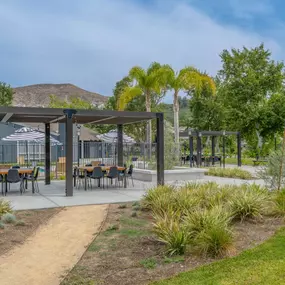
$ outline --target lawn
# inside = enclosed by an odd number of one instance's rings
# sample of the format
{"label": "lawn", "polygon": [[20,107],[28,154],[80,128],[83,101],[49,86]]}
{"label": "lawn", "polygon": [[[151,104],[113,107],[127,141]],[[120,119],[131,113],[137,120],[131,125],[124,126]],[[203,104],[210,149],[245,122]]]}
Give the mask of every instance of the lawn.
{"label": "lawn", "polygon": [[[255,160],[255,158],[242,158],[241,163],[242,161],[242,165],[245,165],[254,166],[253,160]],[[225,164],[233,164],[237,165],[237,158],[231,157],[227,158],[226,158],[225,162],[227,163]],[[264,165],[266,164],[265,162],[261,162],[260,165]]]}
{"label": "lawn", "polygon": [[259,285],[274,285],[285,284],[285,246],[285,229],[283,228],[276,233],[276,235],[264,243],[252,249],[245,251],[238,256],[220,261],[204,266],[192,271],[183,273],[171,279],[162,281],[154,282],[153,285],[185,285],[189,284],[202,285],[244,285],[242,284]]}

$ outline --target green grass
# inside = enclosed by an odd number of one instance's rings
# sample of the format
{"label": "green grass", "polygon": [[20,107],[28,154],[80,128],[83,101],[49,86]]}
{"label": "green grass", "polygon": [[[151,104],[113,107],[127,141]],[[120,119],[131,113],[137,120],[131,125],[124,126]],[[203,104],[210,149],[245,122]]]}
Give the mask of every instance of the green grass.
{"label": "green grass", "polygon": [[141,260],[140,263],[144,268],[149,269],[154,269],[157,265],[157,263],[155,259],[153,258],[146,258],[148,259]]}
{"label": "green grass", "polygon": [[135,218],[131,218],[123,217],[120,220],[121,224],[127,226],[136,227],[140,227],[145,226],[148,222],[148,221],[140,219]]}
{"label": "green grass", "polygon": [[206,174],[211,176],[226,177],[231,178],[248,179],[252,179],[254,178],[251,173],[245,170],[238,168],[226,168],[213,167],[209,168],[207,173]]}
{"label": "green grass", "polygon": [[285,228],[283,228],[273,237],[261,245],[260,245],[255,248],[245,251],[238,256],[233,258],[228,258],[221,261],[215,262],[209,265],[203,266],[195,270],[183,273],[173,278],[152,283],[156,285],[220,285],[269,285],[274,285],[285,284],[285,249],[284,245],[285,241]]}
{"label": "green grass", "polygon": [[122,235],[127,236],[130,238],[132,238],[144,236],[149,234],[149,232],[145,230],[129,229],[122,229],[118,232]]}
{"label": "green grass", "polygon": [[[255,160],[255,158],[242,158],[242,165],[245,165],[254,166],[253,160]],[[227,163],[225,164],[236,164],[237,166],[237,158],[232,157],[230,158],[226,158],[225,162]],[[263,165],[267,163],[261,162],[260,165]]]}

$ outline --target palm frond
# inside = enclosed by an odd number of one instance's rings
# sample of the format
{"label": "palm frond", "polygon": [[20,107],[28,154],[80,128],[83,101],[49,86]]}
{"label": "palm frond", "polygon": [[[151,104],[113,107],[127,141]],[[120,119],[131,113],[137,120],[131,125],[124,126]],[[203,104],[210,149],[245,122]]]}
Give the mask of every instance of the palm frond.
{"label": "palm frond", "polygon": [[119,98],[117,103],[118,105],[118,110],[122,111],[123,110],[124,110],[129,102],[132,101],[133,98],[142,94],[142,90],[140,87],[136,86],[134,87],[126,87],[121,94]]}

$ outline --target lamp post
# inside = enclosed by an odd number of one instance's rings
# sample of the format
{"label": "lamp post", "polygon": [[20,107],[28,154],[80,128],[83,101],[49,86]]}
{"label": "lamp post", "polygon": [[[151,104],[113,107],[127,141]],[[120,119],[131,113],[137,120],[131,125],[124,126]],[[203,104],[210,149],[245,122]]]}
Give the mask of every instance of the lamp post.
{"label": "lamp post", "polygon": [[77,162],[79,168],[80,165],[80,142],[81,126],[79,125],[77,125],[77,143],[78,151],[77,158],[78,156],[78,160]]}

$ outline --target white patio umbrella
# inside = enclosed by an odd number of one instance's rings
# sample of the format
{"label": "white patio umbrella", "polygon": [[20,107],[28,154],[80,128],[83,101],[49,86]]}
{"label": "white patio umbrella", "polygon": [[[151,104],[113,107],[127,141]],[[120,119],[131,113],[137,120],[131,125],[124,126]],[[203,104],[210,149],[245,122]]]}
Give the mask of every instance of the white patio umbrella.
{"label": "white patio umbrella", "polygon": [[[28,154],[28,142],[43,143],[45,142],[45,134],[42,132],[35,130],[31,128],[26,127],[22,127],[14,132],[14,133],[8,136],[1,139],[1,140],[6,141],[14,141],[18,142],[21,141],[25,141],[26,143],[26,151]],[[50,136],[50,142],[52,146],[57,145],[62,145],[59,141]],[[27,163],[28,165],[28,160]]]}
{"label": "white patio umbrella", "polygon": [[[117,136],[118,138],[117,130],[112,130],[107,133],[99,135],[96,136],[101,140],[105,142],[112,143],[117,142]],[[135,143],[135,140],[127,135],[123,133],[123,142],[126,143]]]}

